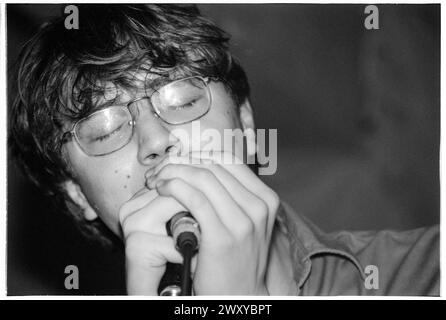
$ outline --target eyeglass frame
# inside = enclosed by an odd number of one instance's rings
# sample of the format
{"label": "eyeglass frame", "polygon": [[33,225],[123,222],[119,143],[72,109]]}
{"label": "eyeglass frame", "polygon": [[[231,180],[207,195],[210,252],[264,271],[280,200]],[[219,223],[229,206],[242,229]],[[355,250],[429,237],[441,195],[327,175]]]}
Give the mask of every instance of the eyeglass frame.
{"label": "eyeglass frame", "polygon": [[[208,113],[211,108],[212,104],[212,91],[208,84],[212,81],[217,81],[220,79],[216,77],[190,76],[183,78],[177,79],[165,84],[154,91],[151,95],[147,95],[134,99],[127,103],[119,105],[111,106],[98,110],[81,119],[78,120],[73,124],[71,129],[67,131],[62,134],[62,144],[64,144],[74,137],[74,139],[80,148],[85,154],[89,156],[96,157],[105,156],[113,153],[125,147],[131,140],[134,134],[134,128],[136,124],[133,113],[130,110],[130,106],[134,103],[145,99],[149,99],[151,105],[155,116],[160,119],[164,122],[171,125],[179,125],[191,122],[201,118]],[[129,123],[132,127],[132,132],[127,142],[117,149],[110,152],[105,153],[96,155],[90,154],[85,150],[80,142],[78,137],[76,133],[76,129],[79,123],[98,113],[113,107],[125,107],[130,115],[132,119]],[[154,94],[166,86],[182,81],[195,78],[199,78],[205,84],[209,94],[209,105],[207,109],[204,113],[197,117],[191,120],[186,121],[177,123],[172,123],[167,121],[160,115],[160,111],[153,105],[152,98]]]}

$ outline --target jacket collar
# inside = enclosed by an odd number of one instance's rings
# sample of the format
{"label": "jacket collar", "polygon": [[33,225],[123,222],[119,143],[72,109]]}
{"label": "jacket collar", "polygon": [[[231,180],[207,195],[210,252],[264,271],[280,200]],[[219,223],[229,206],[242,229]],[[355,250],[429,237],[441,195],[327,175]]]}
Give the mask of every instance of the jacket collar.
{"label": "jacket collar", "polygon": [[357,259],[352,251],[342,240],[339,233],[325,233],[320,229],[304,217],[300,215],[295,211],[287,203],[282,201],[277,214],[277,224],[279,228],[287,237],[290,243],[290,252],[293,265],[293,270],[294,278],[297,284],[299,291],[309,277],[311,270],[311,260],[313,256],[323,254],[335,256],[346,259],[355,265],[363,279],[365,279],[364,269]]}

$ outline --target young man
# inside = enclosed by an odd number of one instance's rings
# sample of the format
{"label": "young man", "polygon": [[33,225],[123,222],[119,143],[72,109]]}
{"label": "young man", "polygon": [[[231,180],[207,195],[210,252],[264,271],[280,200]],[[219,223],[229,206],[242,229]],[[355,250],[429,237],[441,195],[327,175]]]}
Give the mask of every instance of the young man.
{"label": "young man", "polygon": [[[18,75],[18,94],[11,112],[10,141],[12,149],[33,181],[53,195],[65,198],[78,221],[97,234],[96,222],[100,220],[125,244],[127,289],[129,294],[156,295],[167,262],[182,263],[183,259],[166,230],[166,223],[180,211],[189,211],[200,225],[200,247],[192,262],[193,293],[197,295],[353,295],[360,294],[383,295],[439,295],[438,228],[420,229],[403,233],[375,232],[325,234],[292,210],[245,164],[236,163],[234,154],[246,154],[246,159],[252,160],[257,150],[248,84],[244,71],[227,50],[227,36],[212,23],[200,16],[194,7],[155,5],[99,6],[79,6],[79,29],[66,29],[63,18],[45,25],[23,50]],[[236,135],[235,149],[222,147],[227,145],[204,134],[211,130],[223,137],[225,130],[243,130],[245,136]],[[198,123],[201,134],[193,134]]]}

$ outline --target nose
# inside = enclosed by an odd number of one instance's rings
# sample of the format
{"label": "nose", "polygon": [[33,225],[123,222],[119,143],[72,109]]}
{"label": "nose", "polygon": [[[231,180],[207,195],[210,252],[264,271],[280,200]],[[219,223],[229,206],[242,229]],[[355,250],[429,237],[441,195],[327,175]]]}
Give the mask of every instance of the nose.
{"label": "nose", "polygon": [[138,152],[137,156],[140,163],[144,165],[153,165],[157,163],[167,155],[170,154],[176,154],[180,152],[181,148],[179,139],[170,133],[169,126],[160,119],[152,112],[149,111],[139,115],[134,128],[138,141]]}

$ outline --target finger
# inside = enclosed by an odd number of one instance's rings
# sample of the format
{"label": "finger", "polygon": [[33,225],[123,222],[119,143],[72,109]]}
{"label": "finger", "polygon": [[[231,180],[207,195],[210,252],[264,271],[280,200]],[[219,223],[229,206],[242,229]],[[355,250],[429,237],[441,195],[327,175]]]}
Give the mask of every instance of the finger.
{"label": "finger", "polygon": [[229,152],[218,151],[214,151],[210,153],[204,152],[192,152],[185,156],[172,156],[165,159],[155,167],[153,173],[155,174],[165,165],[170,162],[172,163],[197,164],[197,159],[200,159],[198,164],[205,164],[214,163],[219,164],[223,167],[235,177],[249,190],[267,203],[271,210],[274,208],[277,200],[274,195],[274,191],[269,187],[247,166],[237,157],[233,154]]}
{"label": "finger", "polygon": [[150,174],[155,175],[166,165],[170,163],[175,164],[188,164],[197,168],[204,168],[211,171],[217,178],[234,199],[244,210],[248,210],[254,201],[263,201],[249,190],[233,175],[229,171],[225,170],[225,167],[208,159],[197,159],[190,161],[190,157],[170,157],[170,159],[162,162],[157,168],[145,177],[150,178]]}
{"label": "finger", "polygon": [[126,275],[127,289],[129,294],[144,295],[157,295],[157,290],[161,279],[165,271],[166,266],[166,262],[178,263],[182,263],[183,260],[180,254],[175,250],[172,238],[168,237],[160,236],[142,232],[134,232],[126,237],[126,246],[125,250],[126,256]]}
{"label": "finger", "polygon": [[210,170],[195,167],[190,165],[178,164],[172,164],[168,163],[157,174],[148,179],[147,187],[153,188],[159,180],[167,180],[175,178],[180,178],[203,193],[210,202],[216,212],[219,216],[221,221],[225,224],[227,228],[235,233],[239,234],[248,231],[245,229],[253,227],[253,223],[246,214],[239,206],[228,191]]}
{"label": "finger", "polygon": [[171,197],[158,196],[157,197],[142,207],[135,211],[130,213],[124,212],[120,213],[120,219],[121,225],[124,235],[137,231],[144,231],[159,235],[167,236],[166,224],[176,213],[187,210],[178,201]]}
{"label": "finger", "polygon": [[159,196],[157,193],[146,188],[139,191],[131,198],[122,205],[119,210],[119,219],[121,223],[125,219],[127,215],[139,210],[145,206],[157,197]]}
{"label": "finger", "polygon": [[[265,202],[268,207],[269,218],[268,219],[268,229],[272,230],[274,223],[277,210],[280,204],[280,199],[276,192],[264,183],[248,166],[240,164],[240,160],[234,154],[226,152],[212,152],[207,159],[219,164],[226,170],[239,180],[243,186]],[[201,155],[200,152],[193,152],[189,155],[192,157]]]}
{"label": "finger", "polygon": [[[248,213],[253,222],[261,229],[261,222],[264,221],[264,203],[267,207],[267,220],[266,222],[267,230],[271,231],[273,226],[277,209],[280,203],[280,199],[276,193],[259,179],[260,178],[245,165],[239,165],[240,161],[231,153],[215,152],[208,158],[195,158],[204,154],[196,151],[185,156],[172,156],[158,164],[151,173],[156,173],[169,163],[186,164],[190,164],[197,167],[205,167],[213,171],[240,207]],[[237,181],[240,183],[230,183],[231,179],[233,182]],[[226,165],[221,163],[226,161]],[[244,192],[245,189],[250,193]],[[258,216],[255,212],[259,212]],[[221,167],[221,170],[216,169]],[[255,199],[260,199],[260,202]]]}
{"label": "finger", "polygon": [[268,224],[268,206],[263,200],[249,190],[234,176],[221,165],[213,163],[211,164],[207,164],[202,166],[213,173],[235,201],[251,220],[256,225],[256,229],[266,231],[265,229]]}
{"label": "finger", "polygon": [[[201,165],[190,165],[190,166],[211,171],[229,194],[255,226],[256,230],[264,233],[267,232],[268,220],[268,208],[265,202],[247,189],[243,184],[223,167],[222,165],[213,163]],[[234,218],[228,217],[232,226],[226,225],[235,231],[239,226],[241,232],[247,229],[242,227],[245,221],[242,217],[241,220],[235,220],[240,218],[234,215]],[[236,222],[237,226],[234,226],[234,222]]]}
{"label": "finger", "polygon": [[[246,165],[237,157],[233,154],[228,152],[219,152],[215,151],[209,154],[201,154],[201,156],[207,158],[202,158],[203,162],[205,160],[220,164],[225,167],[228,171],[236,177],[244,184],[246,188],[256,193],[261,193],[267,187],[250,168]],[[200,157],[200,152],[193,152],[189,155],[192,157]]]}
{"label": "finger", "polygon": [[156,187],[160,195],[173,197],[183,205],[190,212],[194,215],[200,225],[203,241],[203,243],[210,241],[209,243],[221,241],[225,241],[229,233],[226,227],[222,222],[207,197],[199,190],[195,188],[180,178],[174,178],[169,180],[161,180],[157,182]]}

